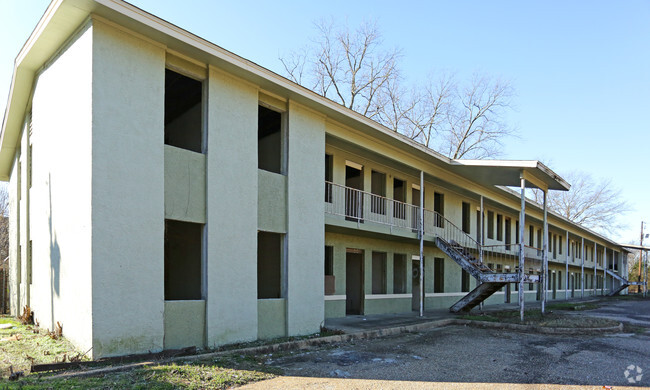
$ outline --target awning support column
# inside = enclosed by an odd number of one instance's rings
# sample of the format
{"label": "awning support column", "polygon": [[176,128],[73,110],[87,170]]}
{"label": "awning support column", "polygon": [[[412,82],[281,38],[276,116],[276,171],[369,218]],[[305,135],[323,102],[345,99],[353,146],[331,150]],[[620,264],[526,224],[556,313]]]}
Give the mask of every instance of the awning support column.
{"label": "awning support column", "polygon": [[524,177],[522,171],[521,180],[521,197],[520,228],[519,263],[519,288],[518,295],[520,310],[520,318],[523,323],[524,317],[524,266],[525,250],[524,237],[525,215],[525,195],[526,181]]}
{"label": "awning support column", "polygon": [[597,244],[598,243],[594,242],[594,254],[593,258],[594,264],[594,271],[592,287],[593,289],[593,295],[596,296],[597,294],[597,248]]}
{"label": "awning support column", "polygon": [[[565,275],[566,273],[565,279],[566,277],[565,290],[565,300],[568,300],[569,296],[569,271],[568,273],[570,247],[569,238],[569,232],[567,229],[566,234],[566,268]],[[575,257],[575,252],[571,254]]]}
{"label": "awning support column", "polygon": [[547,279],[548,271],[548,229],[547,206],[547,191],[543,189],[543,236],[542,257],[543,261],[542,272],[543,278],[540,282],[542,283],[542,289],[541,310],[542,314],[545,314],[546,298],[548,278]]}
{"label": "awning support column", "polygon": [[424,218],[424,213],[423,209],[424,203],[424,174],[422,170],[420,173],[420,193],[419,222],[418,226],[419,236],[420,269],[419,277],[420,279],[420,289],[419,293],[420,297],[419,302],[419,316],[423,318],[424,306],[424,258],[423,254]]}
{"label": "awning support column", "polygon": [[585,256],[584,245],[584,237],[582,237],[581,240],[581,253],[580,251],[581,257],[581,298],[584,298],[584,260]]}

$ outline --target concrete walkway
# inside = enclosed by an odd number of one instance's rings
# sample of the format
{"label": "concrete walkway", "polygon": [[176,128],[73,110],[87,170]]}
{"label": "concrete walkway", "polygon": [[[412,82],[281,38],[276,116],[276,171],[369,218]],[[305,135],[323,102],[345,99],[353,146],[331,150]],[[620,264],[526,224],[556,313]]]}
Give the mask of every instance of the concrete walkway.
{"label": "concrete walkway", "polygon": [[[425,311],[424,316],[420,317],[418,312],[412,312],[388,314],[362,315],[351,315],[340,318],[334,318],[326,319],[324,323],[325,328],[333,330],[338,330],[348,333],[354,333],[372,330],[412,325],[441,320],[458,318],[469,313],[462,313],[457,314],[449,312],[448,308]],[[472,314],[488,313],[496,311],[509,310],[519,310],[518,303],[510,303],[508,304],[494,304],[484,306],[483,310],[476,308],[469,312]],[[557,303],[562,303],[569,302],[578,304],[582,303],[598,301],[601,297],[590,296],[590,297],[570,299],[569,301],[563,300],[556,300],[547,302],[547,305]],[[525,302],[525,310],[541,310],[541,302],[537,301]]]}

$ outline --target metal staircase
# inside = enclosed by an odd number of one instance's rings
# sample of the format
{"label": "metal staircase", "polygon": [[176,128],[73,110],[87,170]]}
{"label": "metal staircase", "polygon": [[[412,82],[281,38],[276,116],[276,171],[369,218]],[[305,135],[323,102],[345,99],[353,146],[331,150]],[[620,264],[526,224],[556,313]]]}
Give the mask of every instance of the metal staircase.
{"label": "metal staircase", "polygon": [[607,275],[608,274],[619,281],[621,284],[616,290],[612,289],[612,291],[607,295],[610,296],[614,296],[618,294],[626,288],[633,285],[643,285],[646,283],[642,282],[638,282],[630,281],[624,278],[619,275],[608,269],[606,271]]}
{"label": "metal staircase", "polygon": [[436,237],[436,246],[445,253],[463,268],[467,272],[475,278],[480,283],[477,287],[449,308],[451,312],[469,311],[503,287],[508,283],[517,283],[519,280],[519,274],[515,273],[496,273],[492,270],[483,264],[467,249],[453,240],[448,241],[440,237]]}

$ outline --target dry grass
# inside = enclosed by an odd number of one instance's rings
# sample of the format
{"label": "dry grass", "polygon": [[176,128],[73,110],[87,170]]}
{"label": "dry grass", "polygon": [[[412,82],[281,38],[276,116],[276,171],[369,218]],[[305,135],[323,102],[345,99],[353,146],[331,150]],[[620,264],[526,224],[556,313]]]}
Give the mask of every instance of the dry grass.
{"label": "dry grass", "polygon": [[32,363],[37,364],[52,363],[66,361],[80,355],[64,337],[52,337],[47,330],[38,329],[33,325],[22,325],[16,319],[3,315],[0,319],[0,324],[9,324],[14,326],[8,329],[0,329],[0,374],[4,379],[10,375],[10,366],[14,372],[21,371],[28,375]]}

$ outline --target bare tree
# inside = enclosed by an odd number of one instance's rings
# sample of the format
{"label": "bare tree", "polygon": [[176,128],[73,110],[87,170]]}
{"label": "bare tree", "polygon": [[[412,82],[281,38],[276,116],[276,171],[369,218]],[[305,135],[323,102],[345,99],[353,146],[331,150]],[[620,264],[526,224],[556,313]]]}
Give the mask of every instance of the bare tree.
{"label": "bare tree", "polygon": [[312,47],[293,52],[281,60],[289,78],[296,82],[307,86],[316,92],[372,119],[378,113],[376,99],[387,92],[388,82],[400,78],[397,64],[401,54],[398,49],[382,50],[382,38],[376,24],[372,22],[363,23],[357,30],[352,31],[346,26],[342,27],[334,25],[333,20],[316,22],[319,35]]}
{"label": "bare tree", "polygon": [[515,134],[514,129],[508,126],[503,116],[511,107],[514,91],[510,83],[498,79],[494,80],[486,76],[475,75],[470,82],[457,92],[457,104],[447,111],[447,130],[438,149],[452,159],[470,158],[479,159],[494,157],[499,155],[502,140],[506,137]]}
{"label": "bare tree", "polygon": [[383,50],[380,32],[375,22],[366,22],[353,32],[347,27],[336,26],[331,20],[317,23],[318,36],[311,45],[280,58],[288,78],[355,111],[415,140],[453,159],[496,157],[499,153],[502,139],[513,134],[514,130],[506,124],[503,116],[511,106],[513,89],[509,83],[484,76],[475,76],[470,82],[459,89],[453,76],[444,74],[437,79],[431,78],[425,84],[409,88],[403,86],[398,64],[402,52],[398,49]]}
{"label": "bare tree", "polygon": [[[588,173],[575,171],[566,173],[563,177],[571,184],[571,189],[567,191],[549,191],[547,198],[548,208],[573,222],[602,233],[611,234],[623,228],[622,224],[618,221],[618,217],[631,210],[629,204],[622,198],[621,191],[612,185],[611,180],[594,180]],[[536,201],[542,203],[543,193],[536,189],[533,193]]]}

